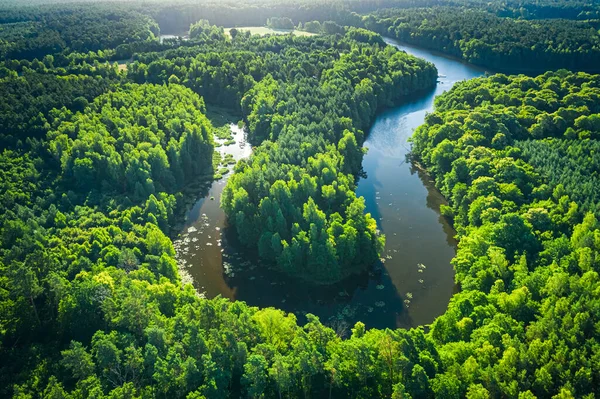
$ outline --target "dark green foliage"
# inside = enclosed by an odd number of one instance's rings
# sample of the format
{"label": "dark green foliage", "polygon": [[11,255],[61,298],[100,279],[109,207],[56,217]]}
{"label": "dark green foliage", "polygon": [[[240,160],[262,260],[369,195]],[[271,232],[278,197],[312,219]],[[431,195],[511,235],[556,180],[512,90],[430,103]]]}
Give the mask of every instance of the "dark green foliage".
{"label": "dark green foliage", "polygon": [[20,139],[23,143],[29,138],[43,138],[55,121],[61,118],[61,114],[68,114],[72,112],[82,111],[86,102],[90,101],[110,88],[113,82],[110,78],[95,77],[82,75],[75,75],[59,76],[52,74],[39,73],[27,69],[21,76],[11,74],[0,80],[0,90],[3,94],[0,98],[0,124],[3,128],[0,132],[1,146],[14,146]]}
{"label": "dark green foliage", "polygon": [[222,28],[212,25],[211,26],[207,20],[200,20],[190,26],[189,33],[189,38],[192,40],[198,40],[202,41],[211,40],[222,40],[225,38],[224,33]]}
{"label": "dark green foliage", "polygon": [[272,17],[267,20],[267,26],[274,29],[294,29],[294,24],[292,20],[290,18],[286,17]]}
{"label": "dark green foliage", "polygon": [[577,201],[583,211],[592,211],[600,215],[600,175],[600,156],[600,141],[587,139],[577,140],[555,139],[535,140],[520,142],[516,143],[523,151],[523,157],[546,177],[551,187],[561,186],[569,197]]}
{"label": "dark green foliage", "polygon": [[502,71],[534,71],[538,72],[563,68],[598,72],[600,56],[600,37],[597,24],[564,20],[547,20],[521,21],[509,18],[502,18],[482,10],[469,10],[451,7],[399,9],[385,10],[363,18],[365,27],[398,39],[400,41],[436,50],[458,57],[475,64]]}
{"label": "dark green foliage", "polygon": [[[45,7],[32,14],[22,13],[18,23],[0,24],[0,59],[41,59],[47,54],[57,54],[64,50],[79,52],[97,51],[103,49],[115,49],[120,45],[155,40],[159,33],[158,25],[149,17],[134,11],[120,8],[117,12],[113,6],[100,5],[91,7],[79,6],[69,6],[61,8]],[[20,11],[17,9],[9,11],[7,15]]]}

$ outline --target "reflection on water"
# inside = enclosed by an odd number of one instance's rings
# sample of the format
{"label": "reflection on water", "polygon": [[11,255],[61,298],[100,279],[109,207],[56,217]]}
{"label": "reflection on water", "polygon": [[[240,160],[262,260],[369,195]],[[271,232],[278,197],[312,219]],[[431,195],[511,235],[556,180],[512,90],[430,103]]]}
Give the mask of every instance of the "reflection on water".
{"label": "reflection on water", "polygon": [[443,313],[454,291],[454,272],[450,262],[455,253],[456,242],[453,237],[455,233],[445,218],[440,215],[440,205],[446,202],[435,188],[429,176],[408,163],[406,156],[410,149],[409,139],[417,127],[423,123],[426,113],[432,111],[434,98],[452,87],[456,82],[484,75],[483,70],[458,61],[417,48],[400,45],[391,40],[385,40],[400,49],[434,63],[440,76],[438,86],[429,93],[410,100],[401,106],[382,113],[372,127],[364,144],[369,150],[362,163],[367,176],[359,182],[357,194],[365,197],[368,211],[376,217],[380,230],[386,234],[385,265],[392,283],[407,305],[403,311],[411,324],[398,324],[405,327],[431,323],[435,317]]}
{"label": "reflection on water", "polygon": [[[451,87],[455,82],[483,75],[483,70],[427,51],[387,42],[434,63],[443,77],[434,90],[411,99],[401,106],[382,112],[372,127],[364,146],[370,148],[362,163],[366,176],[360,179],[356,194],[365,197],[368,211],[376,218],[381,231],[386,234],[386,246],[381,261],[367,273],[353,277],[334,286],[322,287],[309,286],[290,279],[261,265],[255,255],[240,251],[233,232],[227,226],[224,214],[219,207],[220,197],[228,175],[223,180],[211,183],[207,181],[202,196],[189,211],[180,237],[175,241],[180,267],[190,278],[197,289],[208,297],[221,296],[244,301],[253,306],[267,307],[271,306],[295,313],[302,323],[305,313],[313,313],[340,332],[348,332],[356,321],[362,321],[369,327],[410,327],[429,323],[444,311],[454,290],[454,273],[450,261],[455,253],[454,230],[440,214],[439,207],[445,202],[426,174],[416,169],[405,160],[409,149],[408,139],[416,127],[423,123],[426,113],[432,110],[434,97]],[[243,132],[232,124],[236,145],[221,148],[220,152],[231,152],[236,160],[249,156],[251,151]]]}
{"label": "reflection on water", "polygon": [[159,41],[161,44],[166,40],[176,39],[189,40],[189,37],[187,32],[179,34],[160,34],[159,37]]}
{"label": "reflection on water", "polygon": [[[221,180],[200,182],[200,196],[187,213],[181,234],[174,242],[181,274],[186,282],[192,282],[198,291],[210,297],[221,295],[235,299],[235,290],[230,289],[225,280],[223,266],[228,256],[224,255],[223,230],[226,222],[224,213],[219,207],[222,191],[231,172],[224,175]],[[230,127],[235,144],[227,146],[223,145],[226,140],[215,139],[221,146],[217,149],[223,158],[230,153],[236,161],[248,157],[251,153],[251,146],[247,143],[245,131],[231,122]]]}

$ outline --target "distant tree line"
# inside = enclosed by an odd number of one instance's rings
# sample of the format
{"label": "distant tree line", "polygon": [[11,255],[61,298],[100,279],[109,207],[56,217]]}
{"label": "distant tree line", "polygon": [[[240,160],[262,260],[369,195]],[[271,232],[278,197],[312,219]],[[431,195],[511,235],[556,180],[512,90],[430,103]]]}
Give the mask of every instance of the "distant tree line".
{"label": "distant tree line", "polygon": [[[118,48],[129,43],[157,40],[160,30],[157,23],[150,17],[129,9],[120,8],[116,10],[110,6],[101,5],[92,7],[70,6],[67,13],[60,9],[50,8],[44,8],[34,15],[24,16],[23,20],[0,24],[0,59],[42,59],[45,55],[65,52],[84,52]],[[7,20],[13,12],[18,13],[18,9],[9,11],[4,15]]]}
{"label": "distant tree line", "polygon": [[128,59],[135,53],[164,50],[181,44],[168,43],[161,46],[156,39],[160,32],[181,35],[188,32],[191,25],[203,20],[217,26],[268,26],[289,29],[308,24],[308,30],[317,33],[343,33],[335,30],[331,22],[341,26],[363,27],[405,42],[440,51],[498,71],[517,72],[521,71],[542,72],[548,69],[567,69],[597,72],[600,59],[599,39],[600,17],[600,6],[594,3],[561,0],[489,2],[481,0],[406,0],[400,1],[376,0],[364,2],[352,1],[307,2],[300,7],[294,2],[281,0],[267,3],[238,2],[227,4],[206,2],[201,4],[181,1],[166,5],[160,2],[139,3],[135,1],[112,7],[102,3],[94,5],[64,5],[68,15],[54,7],[40,5],[36,8],[18,7],[5,8],[0,19],[0,59],[42,59],[45,55],[77,52],[82,53],[112,50],[110,61]]}
{"label": "distant tree line", "polygon": [[463,59],[468,62],[501,71],[516,72],[540,72],[565,68],[576,70],[596,72],[600,71],[600,37],[597,24],[586,22],[563,20],[541,20],[527,21],[500,17],[485,11],[446,7],[433,8],[388,9],[363,17],[363,22],[365,27],[403,42],[439,51]]}

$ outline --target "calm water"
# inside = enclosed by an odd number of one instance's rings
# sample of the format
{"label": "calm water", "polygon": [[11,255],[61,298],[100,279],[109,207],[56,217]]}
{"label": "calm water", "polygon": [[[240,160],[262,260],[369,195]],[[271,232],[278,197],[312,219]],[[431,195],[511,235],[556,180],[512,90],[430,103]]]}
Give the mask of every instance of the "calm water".
{"label": "calm water", "polygon": [[[441,77],[436,89],[407,101],[403,105],[381,113],[371,128],[365,145],[369,150],[362,164],[367,176],[359,181],[357,195],[366,197],[367,211],[374,216],[387,239],[382,261],[369,272],[331,287],[309,287],[267,270],[249,255],[238,252],[234,234],[227,228],[225,217],[219,206],[220,195],[227,178],[213,183],[206,182],[201,197],[190,210],[181,236],[175,241],[180,267],[185,276],[201,292],[208,297],[221,296],[244,301],[253,306],[267,307],[271,306],[295,313],[301,322],[306,312],[318,315],[321,321],[344,333],[359,319],[369,327],[411,327],[430,323],[437,316],[443,313],[455,288],[453,271],[450,261],[455,253],[454,231],[439,213],[439,207],[444,201],[425,175],[415,170],[405,159],[409,149],[408,139],[416,127],[422,124],[426,113],[432,111],[434,97],[451,88],[455,82],[483,75],[484,70],[421,49],[397,44],[390,40],[385,41],[435,64]],[[237,159],[249,156],[251,149],[245,140],[244,133],[232,125],[238,144],[220,148],[221,152],[230,152]]]}
{"label": "calm water", "polygon": [[410,326],[427,324],[445,311],[450,298],[454,291],[454,271],[449,262],[455,254],[454,231],[445,218],[440,216],[439,207],[446,202],[435,188],[427,175],[415,169],[405,158],[411,146],[407,141],[417,127],[423,123],[426,113],[433,111],[434,97],[451,88],[456,82],[484,75],[484,70],[422,49],[401,45],[386,38],[387,42],[409,53],[434,63],[440,76],[438,86],[429,93],[381,114],[372,127],[364,145],[369,150],[362,162],[368,178],[359,180],[357,195],[365,197],[368,211],[375,217],[382,232],[386,234],[385,267],[391,281],[406,304],[400,323],[408,322]]}
{"label": "calm water", "polygon": [[187,40],[189,39],[188,32],[184,32],[180,34],[160,34],[159,37],[159,41],[161,44],[167,39],[175,39],[182,38],[183,40]]}

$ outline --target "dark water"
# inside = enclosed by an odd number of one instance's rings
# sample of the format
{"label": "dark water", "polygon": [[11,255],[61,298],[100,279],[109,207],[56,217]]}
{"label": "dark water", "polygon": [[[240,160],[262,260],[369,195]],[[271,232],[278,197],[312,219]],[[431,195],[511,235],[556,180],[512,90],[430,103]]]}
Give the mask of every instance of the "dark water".
{"label": "dark water", "polygon": [[[369,272],[330,287],[312,287],[301,284],[264,268],[249,255],[237,252],[234,234],[227,228],[224,214],[219,208],[220,195],[227,178],[212,184],[206,182],[205,191],[189,212],[181,237],[175,241],[181,270],[200,292],[208,297],[221,296],[244,301],[253,306],[267,307],[271,306],[295,313],[301,322],[306,312],[315,314],[343,334],[357,321],[362,321],[369,327],[411,327],[430,323],[437,316],[443,313],[455,288],[453,271],[450,261],[455,253],[454,231],[439,213],[439,206],[445,201],[425,176],[405,161],[409,148],[408,139],[416,127],[422,124],[426,113],[432,110],[434,97],[451,87],[455,82],[483,75],[484,70],[421,49],[395,44],[390,39],[389,43],[435,64],[441,76],[435,90],[407,101],[403,105],[384,112],[379,116],[370,131],[365,146],[370,148],[362,163],[367,176],[359,181],[357,195],[365,197],[368,211],[375,217],[382,232],[386,234],[386,247],[380,263]],[[220,149],[233,153],[236,159],[250,155],[250,150],[243,137],[243,133],[237,132],[238,144]]]}

